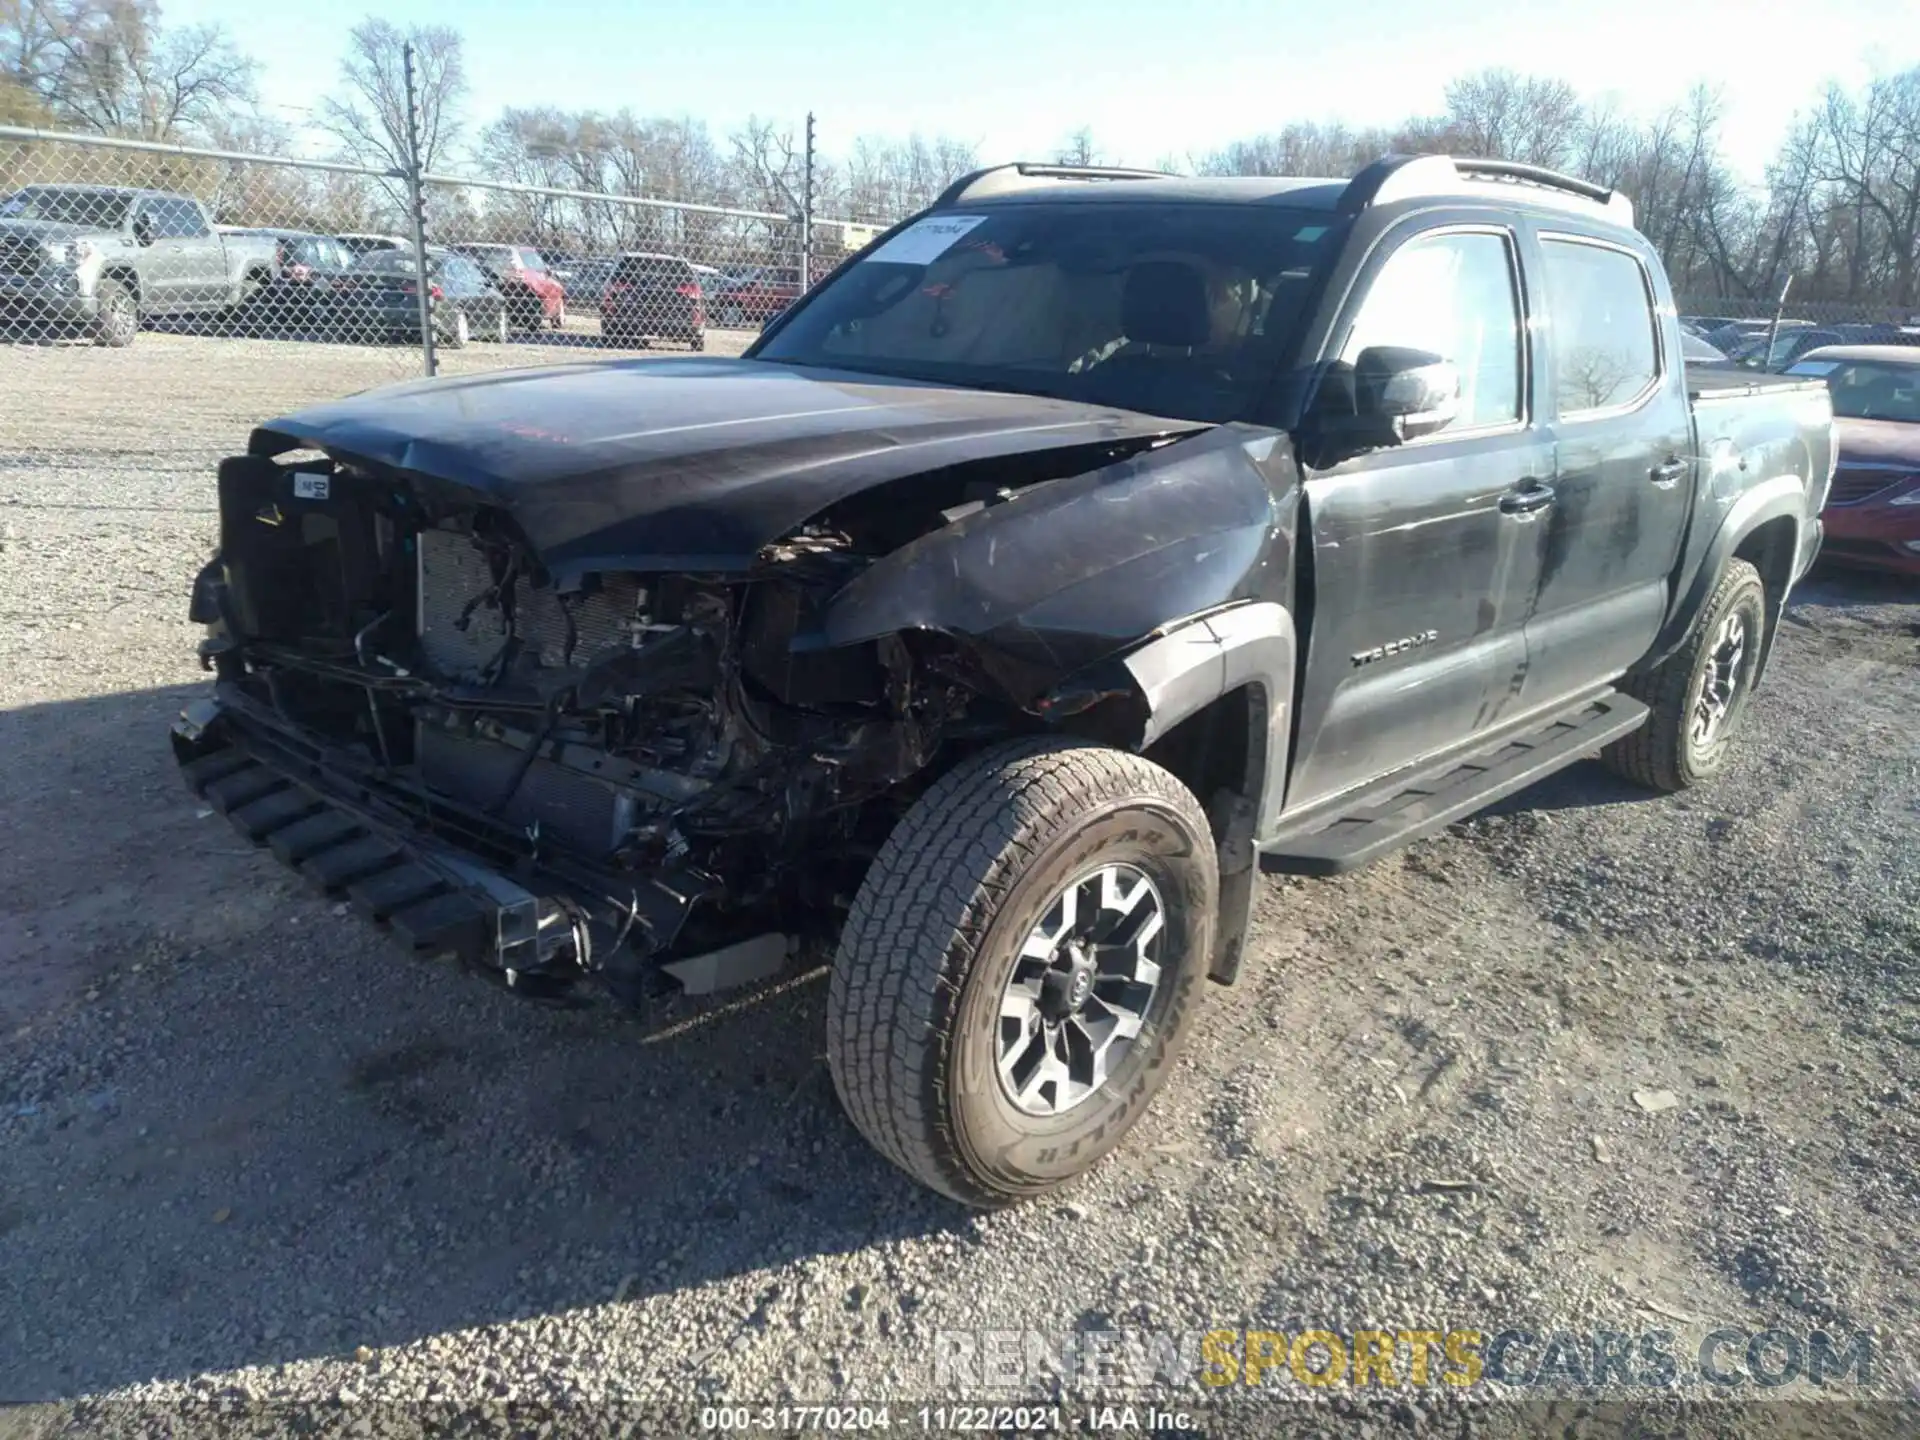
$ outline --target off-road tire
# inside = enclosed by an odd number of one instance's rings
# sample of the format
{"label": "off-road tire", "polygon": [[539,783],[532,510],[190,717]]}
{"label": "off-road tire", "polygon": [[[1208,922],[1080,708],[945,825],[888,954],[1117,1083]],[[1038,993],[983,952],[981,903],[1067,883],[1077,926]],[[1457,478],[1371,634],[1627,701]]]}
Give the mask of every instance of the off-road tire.
{"label": "off-road tire", "polygon": [[131,289],[118,279],[106,277],[99,281],[96,290],[96,312],[91,327],[92,338],[97,345],[112,348],[122,348],[131,344],[138,332],[140,324],[138,303]]}
{"label": "off-road tire", "polygon": [[[1759,659],[1766,614],[1766,591],[1758,571],[1748,561],[1731,560],[1707,601],[1701,618],[1687,642],[1658,666],[1623,680],[1619,689],[1648,705],[1652,713],[1643,727],[1603,748],[1601,761],[1621,776],[1653,789],[1672,794],[1713,778],[1725,765],[1752,690]],[[1692,734],[1692,714],[1719,634],[1730,613],[1745,609],[1748,636],[1731,710],[1714,737],[1702,747]]]}
{"label": "off-road tire", "polygon": [[[967,1205],[997,1207],[1051,1191],[1075,1179],[1119,1143],[1167,1075],[1196,1008],[1208,964],[1218,887],[1216,854],[1202,806],[1173,775],[1142,757],[1074,740],[1026,739],[1000,744],[958,764],[919,799],[882,846],[855,899],[832,967],[827,1008],[827,1058],[838,1094],[855,1125],[882,1154],[919,1181]],[[1166,912],[1160,985],[1134,1047],[1093,1095],[1063,1113],[1038,1119],[1015,1108],[1000,1085],[995,1057],[1000,998],[1019,949],[1059,888],[1092,868],[1125,860],[1155,880]]]}

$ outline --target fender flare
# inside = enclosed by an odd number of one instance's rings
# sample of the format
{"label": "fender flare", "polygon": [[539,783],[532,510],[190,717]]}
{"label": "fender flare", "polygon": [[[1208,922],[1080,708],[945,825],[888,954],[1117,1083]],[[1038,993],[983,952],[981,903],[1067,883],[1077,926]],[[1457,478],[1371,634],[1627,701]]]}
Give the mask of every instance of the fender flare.
{"label": "fender flare", "polygon": [[1242,601],[1165,626],[1133,649],[1094,666],[1094,672],[1069,678],[1032,707],[1045,718],[1061,719],[1123,694],[1131,703],[1128,733],[1110,738],[1142,752],[1183,722],[1228,693],[1250,685],[1258,691],[1262,714],[1260,775],[1248,778],[1255,784],[1253,824],[1255,843],[1273,829],[1284,800],[1289,757],[1297,646],[1294,618],[1282,604],[1265,601]]}
{"label": "fender flare", "polygon": [[[1647,669],[1665,660],[1688,641],[1703,616],[1705,604],[1736,551],[1761,525],[1784,518],[1794,522],[1794,552],[1797,556],[1808,521],[1806,515],[1807,495],[1805,478],[1790,472],[1762,480],[1736,497],[1727,509],[1683,595],[1674,606],[1645,663]],[[1769,612],[1760,665],[1763,672],[1787,595],[1770,596]]]}

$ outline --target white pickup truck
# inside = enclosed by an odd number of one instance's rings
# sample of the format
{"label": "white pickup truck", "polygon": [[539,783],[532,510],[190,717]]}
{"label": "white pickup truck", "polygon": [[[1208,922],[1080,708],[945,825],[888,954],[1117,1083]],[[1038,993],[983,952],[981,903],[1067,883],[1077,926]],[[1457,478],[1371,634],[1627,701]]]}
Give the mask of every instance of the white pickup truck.
{"label": "white pickup truck", "polygon": [[40,183],[0,197],[0,315],[46,333],[86,333],[101,345],[120,347],[133,342],[144,316],[222,314],[241,306],[275,277],[276,253],[271,238],[219,235],[200,201],[182,194],[113,186]]}

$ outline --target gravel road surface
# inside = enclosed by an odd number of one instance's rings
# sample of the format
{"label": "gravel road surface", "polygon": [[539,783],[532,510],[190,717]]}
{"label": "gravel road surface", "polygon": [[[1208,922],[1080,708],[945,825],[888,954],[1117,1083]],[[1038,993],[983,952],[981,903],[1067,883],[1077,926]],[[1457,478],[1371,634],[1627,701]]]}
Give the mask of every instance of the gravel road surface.
{"label": "gravel road surface", "polygon": [[[278,409],[405,374],[390,354],[146,334],[128,351],[0,349],[0,1107],[0,1399],[724,1400],[982,1399],[935,1363],[954,1332],[1357,1328],[1672,1332],[1684,1387],[1701,1337],[1718,1327],[1871,1333],[1874,1393],[1920,1395],[1911,1338],[1920,1310],[1920,863],[1920,590],[1910,583],[1821,573],[1800,592],[1732,771],[1707,790],[1654,799],[1586,764],[1352,878],[1267,884],[1243,981],[1211,993],[1179,1074],[1122,1152],[1064,1200],[978,1217],[914,1189],[863,1145],[836,1106],[822,1056],[824,974],[639,1019],[601,1004],[544,1009],[394,949],[195,808],[166,752],[167,722],[198,685],[184,595],[214,536],[210,464]],[[1387,1419],[1420,1430],[1451,1415],[1428,1387]],[[527,347],[473,347],[449,367],[526,357]]]}

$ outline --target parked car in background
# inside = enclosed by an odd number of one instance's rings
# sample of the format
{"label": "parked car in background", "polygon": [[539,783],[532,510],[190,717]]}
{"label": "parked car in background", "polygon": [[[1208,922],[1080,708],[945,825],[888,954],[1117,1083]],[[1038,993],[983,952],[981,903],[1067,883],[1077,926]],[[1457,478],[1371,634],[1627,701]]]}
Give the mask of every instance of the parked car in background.
{"label": "parked car in background", "polygon": [[[1704,337],[1718,348],[1733,356],[1765,341],[1774,323],[1769,319],[1741,319],[1728,322],[1707,332]],[[1779,328],[1781,334],[1810,327],[1810,322],[1794,320],[1781,320]]]}
{"label": "parked car in background", "polygon": [[1920,348],[1909,346],[1836,346],[1819,348],[1801,357],[1787,373],[1820,378],[1828,385],[1836,421],[1839,461],[1822,519],[1826,534],[1821,557],[1847,564],[1920,576]]}
{"label": "parked car in background", "polygon": [[252,298],[252,316],[268,326],[321,324],[327,316],[334,284],[351,269],[356,256],[336,238],[310,232],[270,228],[219,227],[223,235],[241,235],[262,238],[275,246],[275,274],[270,283]]}
{"label": "parked car in background", "polygon": [[618,256],[586,256],[578,259],[570,266],[564,284],[567,306],[578,309],[598,310],[607,284],[612,277],[619,263]]}
{"label": "parked car in background", "polygon": [[1733,362],[1745,368],[1764,370],[1777,373],[1785,370],[1804,353],[1819,346],[1843,343],[1845,338],[1838,330],[1826,327],[1807,326],[1802,328],[1783,329],[1770,340],[1766,331],[1743,338],[1737,346],[1728,352]]}
{"label": "parked car in background", "polygon": [[51,329],[89,334],[99,344],[116,347],[131,344],[144,317],[221,315],[233,312],[273,282],[276,264],[274,243],[259,237],[217,234],[204,207],[191,196],[152,190],[95,185],[28,185],[0,198],[0,313]]}
{"label": "parked car in background", "polygon": [[634,252],[622,256],[601,298],[600,321],[602,336],[615,344],[643,344],[655,337],[679,341],[698,351],[704,349],[706,319],[703,293],[692,264],[684,258],[670,255]]}
{"label": "parked car in background", "polygon": [[697,283],[700,287],[705,301],[711,307],[719,293],[730,281],[730,277],[717,267],[693,262],[692,267]]}
{"label": "parked car in background", "polygon": [[[410,249],[375,251],[361,257],[335,287],[333,317],[340,339],[418,340],[420,279],[414,255]],[[457,349],[473,338],[507,341],[510,334],[508,302],[485,271],[468,258],[438,247],[428,248],[428,295],[436,342]]]}
{"label": "parked car in background", "polygon": [[1728,328],[1743,323],[1736,317],[1690,315],[1679,317],[1682,329],[1709,339],[1715,334]]}
{"label": "parked car in background", "polygon": [[462,242],[448,245],[446,249],[465,256],[485,269],[507,301],[510,323],[519,330],[564,327],[566,294],[563,285],[553,277],[542,254],[531,246],[522,245]]}
{"label": "parked car in background", "polygon": [[413,240],[399,235],[360,232],[345,232],[334,237],[356,257],[384,250],[409,249],[413,248]]}
{"label": "parked car in background", "polygon": [[1683,328],[1681,335],[1682,357],[1686,362],[1698,364],[1730,364],[1726,354],[1694,332]]}
{"label": "parked car in background", "polygon": [[743,328],[763,325],[787,308],[801,293],[796,272],[764,267],[754,267],[725,281],[712,300],[714,323],[729,328]]}

